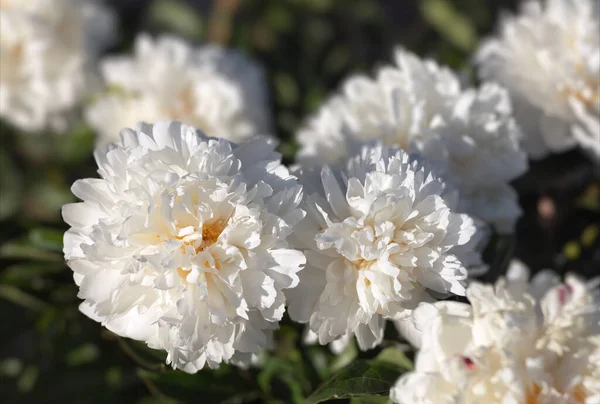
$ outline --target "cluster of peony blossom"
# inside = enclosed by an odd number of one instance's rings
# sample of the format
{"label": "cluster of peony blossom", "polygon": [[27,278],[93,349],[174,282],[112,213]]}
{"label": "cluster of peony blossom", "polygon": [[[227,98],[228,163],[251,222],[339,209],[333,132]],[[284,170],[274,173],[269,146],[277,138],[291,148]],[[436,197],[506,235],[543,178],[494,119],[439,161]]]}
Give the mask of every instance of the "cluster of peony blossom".
{"label": "cluster of peony blossom", "polygon": [[[248,367],[267,348],[286,309],[293,320],[307,325],[307,339],[341,349],[353,337],[363,351],[380,345],[388,319],[419,350],[414,371],[401,376],[389,397],[399,403],[600,403],[600,307],[598,284],[569,276],[563,283],[551,272],[541,272],[528,284],[529,272],[517,261],[493,287],[471,280],[487,270],[480,256],[491,232],[512,233],[521,210],[510,182],[527,171],[527,161],[579,145],[596,159],[600,154],[600,3],[596,0],[554,0],[526,2],[520,15],[503,19],[500,34],[482,45],[475,58],[483,85],[465,89],[453,71],[398,48],[394,63],[379,70],[375,77],[352,76],[297,134],[300,149],[295,167],[286,168],[275,150],[262,69],[237,52],[216,47],[193,47],[179,38],[139,36],[133,56],[113,57],[100,61],[100,73],[94,77],[94,59],[110,34],[110,18],[99,18],[98,3],[69,0],[2,1],[0,11],[2,35],[0,116],[26,131],[66,124],[91,86],[88,80],[105,86],[85,108],[84,116],[99,135],[96,157],[100,178],[77,180],[71,191],[84,202],[65,205],[62,216],[71,227],[64,237],[64,252],[83,300],[80,310],[115,333],[167,351],[167,363],[188,373],[227,362]],[[58,35],[80,29],[95,40],[60,45]],[[467,296],[470,304],[440,300],[454,295]]]}

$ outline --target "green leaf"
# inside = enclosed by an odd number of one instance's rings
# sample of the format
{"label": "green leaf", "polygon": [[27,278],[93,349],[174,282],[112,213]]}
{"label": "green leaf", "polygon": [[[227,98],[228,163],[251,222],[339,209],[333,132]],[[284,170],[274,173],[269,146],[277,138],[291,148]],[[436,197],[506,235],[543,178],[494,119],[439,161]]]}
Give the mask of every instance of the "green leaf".
{"label": "green leaf", "polygon": [[73,367],[79,366],[90,363],[94,361],[98,358],[100,353],[98,347],[91,343],[85,343],[72,350],[67,354],[66,358],[66,362],[68,366]]}
{"label": "green leaf", "polygon": [[343,352],[336,356],[334,360],[331,365],[331,371],[335,372],[340,370],[352,362],[356,358],[358,354],[358,350],[355,343],[354,338],[352,338],[350,342]]}
{"label": "green leaf", "polygon": [[587,188],[582,195],[578,198],[577,203],[578,206],[593,212],[600,212],[600,186],[596,184],[590,184]]}
{"label": "green leaf", "polygon": [[159,363],[154,362],[155,355],[151,353],[152,358],[147,357],[149,353],[154,352],[164,354],[164,351],[152,350],[139,341],[135,341],[123,338],[107,330],[104,330],[103,335],[107,339],[116,341],[123,352],[134,362],[138,365],[146,369],[156,370],[164,368],[165,358],[166,355],[160,355]]}
{"label": "green leaf", "polygon": [[299,147],[297,143],[293,140],[295,139],[290,139],[289,141],[283,142],[279,145],[278,151],[282,154],[283,158],[289,160],[289,161],[293,161]]}
{"label": "green leaf", "polygon": [[54,263],[25,262],[8,266],[1,274],[0,279],[4,282],[9,282],[13,280],[28,280],[40,277],[47,274],[54,274],[62,272],[65,270],[64,264],[58,262]]}
{"label": "green leaf", "polygon": [[93,152],[95,137],[94,133],[89,126],[82,122],[78,122],[72,126],[67,134],[59,136],[55,136],[53,140],[54,144],[55,158],[63,163],[72,165],[82,163],[91,157]]}
{"label": "green leaf", "polygon": [[165,351],[157,349],[153,349],[147,346],[144,342],[132,340],[128,340],[128,345],[138,354],[142,356],[151,360],[155,360],[162,364],[164,364],[166,360],[167,354]]}
{"label": "green leaf", "polygon": [[137,372],[138,377],[143,381],[146,387],[153,396],[154,396],[152,402],[160,403],[165,404],[178,404],[179,401],[163,393],[156,384],[159,375],[156,373],[148,371],[142,369],[138,369]]}
{"label": "green leaf", "polygon": [[112,366],[106,371],[105,378],[106,383],[110,386],[114,388],[117,388],[121,386],[123,382],[123,372],[121,368],[117,366]]}
{"label": "green leaf", "polygon": [[338,73],[344,69],[347,66],[350,59],[350,53],[348,49],[342,46],[338,46],[331,50],[325,58],[323,64],[324,62],[324,69],[327,73],[332,74]]}
{"label": "green leaf", "polygon": [[3,220],[13,215],[19,208],[21,204],[22,186],[22,177],[19,171],[15,167],[8,154],[4,149],[0,149],[0,220]]}
{"label": "green leaf", "polygon": [[66,320],[64,315],[55,308],[51,307],[45,309],[38,317],[36,324],[36,328],[38,332],[43,333],[48,331],[52,327],[57,329],[61,329],[64,325]]}
{"label": "green leaf", "polygon": [[389,347],[384,349],[377,355],[376,360],[380,362],[388,363],[398,367],[398,368],[411,370],[413,368],[413,364],[410,359],[406,356],[405,352],[397,347]]}
{"label": "green leaf", "polygon": [[281,4],[274,4],[266,10],[265,15],[265,22],[267,26],[271,27],[275,30],[282,32],[288,32],[293,28],[294,24],[294,18],[292,14],[290,9],[285,7]]}
{"label": "green leaf", "polygon": [[286,385],[290,393],[292,402],[299,403],[303,401],[304,396],[302,390],[302,384],[303,382],[309,386],[302,373],[302,364],[296,364],[292,361],[272,356],[269,356],[263,365],[262,369],[257,378],[257,382],[262,391],[270,395],[272,391],[272,386],[275,381],[281,381]]}
{"label": "green leaf", "polygon": [[8,285],[0,285],[0,298],[4,299],[13,303],[29,309],[33,311],[43,311],[47,306],[47,304],[41,300],[29,294],[24,292],[18,288],[14,286]]}
{"label": "green leaf", "polygon": [[473,49],[477,41],[477,34],[474,25],[471,20],[462,14],[447,0],[422,0],[420,3],[421,7],[421,11],[425,20],[429,22],[439,33],[453,45],[463,51],[467,52]]}
{"label": "green leaf", "polygon": [[195,11],[193,7],[180,0],[158,0],[153,2],[149,11],[149,20],[151,24],[175,34],[198,40],[202,39],[204,25],[201,16]]}
{"label": "green leaf", "polygon": [[17,385],[18,389],[22,392],[30,392],[34,387],[37,382],[39,375],[39,369],[33,365],[29,365],[23,372],[19,378]]}
{"label": "green leaf", "polygon": [[584,229],[580,237],[581,245],[587,248],[592,246],[598,238],[600,234],[600,225],[591,224]]}
{"label": "green leaf", "polygon": [[145,383],[150,390],[155,389],[153,394],[166,397],[170,399],[185,402],[195,402],[199,396],[203,397],[209,402],[218,402],[236,395],[248,392],[247,384],[245,380],[241,378],[238,370],[230,366],[222,365],[219,369],[215,370],[205,369],[195,374],[190,374],[180,371],[169,370],[165,369],[157,372],[140,369],[137,370],[137,374]]}
{"label": "green leaf", "polygon": [[13,377],[17,377],[22,370],[23,366],[22,362],[16,358],[8,358],[0,362],[0,376]]}
{"label": "green leaf", "polygon": [[312,12],[326,12],[331,10],[334,6],[334,0],[294,0],[295,3],[303,7],[308,9]]}
{"label": "green leaf", "polygon": [[309,112],[314,111],[318,108],[326,97],[326,93],[323,89],[319,87],[313,86],[307,90],[307,93],[304,100],[304,109]]}
{"label": "green leaf", "polygon": [[312,346],[310,347],[306,347],[305,351],[313,367],[317,373],[321,382],[331,376],[331,371],[329,367],[328,358],[326,351],[320,346]]}
{"label": "green leaf", "polygon": [[44,276],[62,273],[66,268],[62,262],[24,262],[7,266],[0,274],[0,280],[2,283],[19,287],[32,288],[36,290],[39,290],[46,286]]}
{"label": "green leaf", "polygon": [[355,397],[351,399],[350,400],[350,404],[384,404],[391,403],[391,401],[388,396],[366,396],[364,397]]}
{"label": "green leaf", "polygon": [[177,403],[177,401],[168,399],[161,397],[148,396],[142,398],[135,402],[135,404],[170,404]]}
{"label": "green leaf", "polygon": [[397,366],[389,363],[375,360],[356,360],[347,367],[343,369],[326,382],[305,401],[306,404],[314,404],[335,399],[344,399],[374,396],[388,396],[390,389],[401,373]]}
{"label": "green leaf", "polygon": [[574,260],[578,259],[581,255],[581,248],[578,242],[576,241],[568,241],[563,248],[563,254],[567,260]]}
{"label": "green leaf", "polygon": [[35,261],[47,261],[62,262],[63,259],[62,255],[52,252],[46,251],[24,243],[15,241],[4,244],[0,247],[0,258],[7,259],[25,259]]}
{"label": "green leaf", "polygon": [[280,72],[274,75],[274,83],[275,85],[277,98],[279,103],[284,106],[293,106],[298,102],[299,92],[297,84],[293,77],[286,73]]}
{"label": "green leaf", "polygon": [[256,391],[252,391],[250,392],[243,392],[235,395],[223,400],[221,404],[238,404],[253,403],[259,400],[261,396],[260,392]]}
{"label": "green leaf", "polygon": [[371,21],[375,21],[379,18],[381,18],[382,11],[383,11],[380,3],[369,0],[359,1],[354,4],[352,10],[354,17],[359,21],[364,22]]}
{"label": "green leaf", "polygon": [[42,136],[33,136],[21,133],[20,135],[16,136],[15,143],[15,148],[17,149],[19,154],[25,158],[29,164],[36,165],[43,164],[51,160],[53,152],[52,141],[53,141],[52,136],[45,134]]}
{"label": "green leaf", "polygon": [[24,200],[23,208],[25,216],[36,221],[62,222],[61,215],[61,210],[63,205],[75,201],[75,197],[70,191],[68,185],[64,183],[64,174],[59,170],[48,170],[45,175],[39,176],[32,173],[30,178],[28,178],[29,184]]}
{"label": "green leaf", "polygon": [[58,230],[41,228],[37,228],[29,231],[29,239],[34,246],[47,250],[62,251],[63,247],[63,237],[64,233]]}

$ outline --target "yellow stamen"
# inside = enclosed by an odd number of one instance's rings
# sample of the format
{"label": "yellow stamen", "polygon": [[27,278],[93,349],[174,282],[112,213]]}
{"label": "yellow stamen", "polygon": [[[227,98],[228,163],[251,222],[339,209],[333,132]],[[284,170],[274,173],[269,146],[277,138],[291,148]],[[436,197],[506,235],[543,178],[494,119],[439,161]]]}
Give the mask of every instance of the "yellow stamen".
{"label": "yellow stamen", "polygon": [[350,261],[350,263],[354,266],[356,270],[360,270],[368,268],[374,261],[368,261],[364,259],[359,259],[355,261]]}
{"label": "yellow stamen", "polygon": [[576,402],[581,403],[585,403],[587,396],[586,392],[585,391],[585,387],[580,383],[574,388],[573,393],[573,397]]}
{"label": "yellow stamen", "polygon": [[185,281],[186,281],[187,276],[191,271],[192,270],[187,270],[180,267],[177,268],[177,273],[182,280]]}
{"label": "yellow stamen", "polygon": [[211,223],[204,223],[202,229],[202,242],[200,246],[196,250],[197,253],[204,250],[207,247],[211,245],[216,242],[218,238],[226,226],[226,221],[222,219],[219,219]]}
{"label": "yellow stamen", "polygon": [[541,388],[536,384],[534,384],[532,390],[527,392],[527,394],[525,404],[538,404],[538,398],[540,391],[541,393]]}

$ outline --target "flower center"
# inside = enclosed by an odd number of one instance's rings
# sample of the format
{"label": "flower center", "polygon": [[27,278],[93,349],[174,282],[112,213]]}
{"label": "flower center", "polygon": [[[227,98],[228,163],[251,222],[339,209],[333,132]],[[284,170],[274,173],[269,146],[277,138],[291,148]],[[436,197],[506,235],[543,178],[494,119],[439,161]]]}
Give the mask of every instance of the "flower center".
{"label": "flower center", "polygon": [[187,269],[187,270],[181,267],[178,267],[177,269],[177,273],[182,280],[185,281],[191,269]]}
{"label": "flower center", "polygon": [[[527,392],[525,404],[538,404],[545,401],[540,395],[542,389],[536,384],[534,384],[532,389],[528,390]],[[586,394],[581,384],[579,384],[573,389],[571,397],[575,402],[580,403],[584,403],[586,399]]]}
{"label": "flower center", "polygon": [[10,49],[10,56],[15,59],[20,59],[23,53],[23,50],[24,46],[22,42],[20,42],[16,44]]}
{"label": "flower center", "polygon": [[168,115],[175,119],[184,119],[188,118],[193,115],[194,109],[194,99],[193,94],[190,88],[188,87],[179,92],[179,97],[176,101],[175,105],[167,109]]}
{"label": "flower center", "polygon": [[538,396],[541,391],[541,389],[537,384],[533,384],[533,389],[527,391],[526,399],[525,404],[537,404],[538,402]]}
{"label": "flower center", "polygon": [[226,226],[226,220],[221,218],[209,223],[203,224],[202,231],[202,241],[200,247],[196,248],[196,252],[202,251],[207,247],[214,244]]}
{"label": "flower center", "polygon": [[600,92],[597,90],[591,90],[590,88],[580,89],[569,87],[568,86],[563,89],[563,94],[568,97],[572,97],[576,99],[583,104],[589,109],[600,102]]}
{"label": "flower center", "polygon": [[408,138],[407,140],[407,135],[404,131],[404,128],[398,128],[396,131],[395,142],[392,142],[391,146],[395,146],[405,151],[409,150]]}
{"label": "flower center", "polygon": [[362,258],[357,260],[351,261],[350,262],[354,267],[357,270],[363,270],[368,268],[371,264],[375,262],[374,260],[370,261],[363,259]]}
{"label": "flower center", "polygon": [[[220,218],[211,222],[205,222],[202,227],[202,240],[199,246],[193,248],[197,254],[203,251],[208,247],[215,243],[222,232],[225,228],[227,223],[226,219]],[[177,272],[181,279],[185,281],[191,269],[186,269],[178,266]],[[186,246],[190,245],[194,246],[194,241],[184,241],[184,245],[181,250],[185,250]],[[217,270],[221,268],[218,263],[214,266]],[[206,264],[206,266],[209,266],[208,260]]]}
{"label": "flower center", "polygon": [[573,97],[583,104],[587,109],[591,109],[600,102],[600,82],[596,77],[592,77],[586,74],[581,63],[578,63],[575,67],[576,71],[582,76],[582,80],[586,84],[581,88],[576,87],[566,84],[562,90],[562,93],[567,97]]}
{"label": "flower center", "polygon": [[[357,259],[359,260],[351,261],[347,261],[358,271],[359,271],[367,269],[370,265],[374,263],[376,261],[368,261],[364,259]],[[367,287],[371,285],[371,281],[365,277],[364,282]]]}
{"label": "flower center", "polygon": [[581,403],[585,403],[586,401],[587,395],[582,384],[580,383],[574,388],[573,393],[573,397],[575,401]]}
{"label": "flower center", "polygon": [[166,109],[166,113],[169,118],[191,123],[198,128],[205,132],[210,131],[210,126],[206,120],[196,114],[196,102],[194,94],[191,88],[187,87],[179,92],[174,105]]}

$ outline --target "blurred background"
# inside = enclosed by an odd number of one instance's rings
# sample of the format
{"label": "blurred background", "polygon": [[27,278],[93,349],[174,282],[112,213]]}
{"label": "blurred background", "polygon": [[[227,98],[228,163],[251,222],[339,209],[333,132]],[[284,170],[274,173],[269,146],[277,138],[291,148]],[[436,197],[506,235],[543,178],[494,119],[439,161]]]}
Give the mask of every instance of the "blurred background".
{"label": "blurred background", "polygon": [[[381,349],[359,354],[353,346],[337,357],[326,348],[301,346],[302,328],[286,320],[276,335],[276,351],[265,355],[262,369],[240,370],[226,365],[215,371],[204,370],[193,376],[171,371],[164,366],[164,355],[137,343],[117,337],[78,312],[77,288],[62,258],[62,236],[67,227],[59,217],[62,204],[75,201],[68,188],[76,178],[96,176],[92,153],[95,134],[83,123],[75,125],[66,135],[27,136],[0,122],[0,400],[4,403],[102,403],[251,402],[301,402],[332,374],[357,356],[369,358],[381,355]],[[106,1],[118,12],[119,40],[109,53],[129,52],[137,32],[174,33],[198,43],[211,42],[238,48],[262,64],[267,74],[276,132],[281,141],[280,149],[287,163],[292,162],[296,149],[293,134],[302,122],[349,73],[368,72],[391,59],[393,48],[399,45],[457,69],[467,81],[472,77],[468,58],[479,40],[493,31],[502,10],[515,10],[518,0],[124,0]],[[524,212],[515,236],[493,239],[485,254],[491,266],[490,280],[503,271],[512,255],[524,260],[534,271],[550,267],[561,273],[572,271],[589,277],[600,273],[600,186],[598,170],[576,150],[532,164],[529,173],[515,182]],[[388,327],[386,340],[395,340],[394,330]]]}

